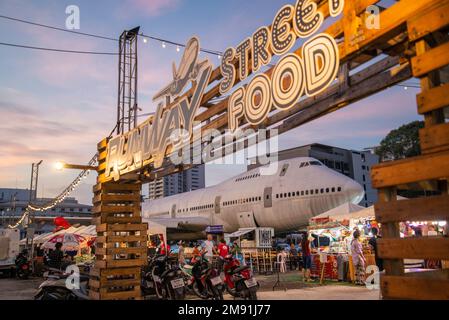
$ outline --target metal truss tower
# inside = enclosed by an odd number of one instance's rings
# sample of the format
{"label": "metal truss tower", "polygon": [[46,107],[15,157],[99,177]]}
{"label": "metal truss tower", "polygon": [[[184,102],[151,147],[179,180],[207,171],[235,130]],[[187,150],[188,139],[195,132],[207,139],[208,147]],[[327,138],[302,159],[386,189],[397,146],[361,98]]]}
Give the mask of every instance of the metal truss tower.
{"label": "metal truss tower", "polygon": [[117,117],[117,123],[116,130],[117,134],[121,134],[134,128],[137,124],[137,68],[138,64],[137,57],[137,40],[140,27],[137,27],[133,29],[122,33],[119,40],[119,59],[118,92]]}

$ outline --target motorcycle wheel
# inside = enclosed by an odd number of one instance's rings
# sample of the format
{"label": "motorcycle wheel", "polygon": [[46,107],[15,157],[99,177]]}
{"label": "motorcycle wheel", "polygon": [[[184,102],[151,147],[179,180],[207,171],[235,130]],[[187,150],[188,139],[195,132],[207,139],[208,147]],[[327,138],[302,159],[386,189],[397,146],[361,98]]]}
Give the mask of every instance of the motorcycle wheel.
{"label": "motorcycle wheel", "polygon": [[17,277],[22,280],[24,280],[28,279],[28,273],[26,272],[24,272],[20,270],[18,271],[17,272]]}
{"label": "motorcycle wheel", "polygon": [[239,297],[239,295],[234,287],[233,289],[229,288],[229,286],[225,284],[226,290],[231,296],[235,298],[238,297]]}
{"label": "motorcycle wheel", "polygon": [[213,300],[223,300],[223,293],[222,286],[220,285],[213,287],[215,286],[210,285],[212,293],[213,293]]}
{"label": "motorcycle wheel", "polygon": [[248,300],[258,300],[257,293],[257,289],[255,288],[251,288],[249,289],[248,290]]}
{"label": "motorcycle wheel", "polygon": [[192,285],[193,292],[200,298],[205,300],[209,298],[209,296],[207,290],[204,290],[205,293],[201,293],[199,289],[196,280]]}

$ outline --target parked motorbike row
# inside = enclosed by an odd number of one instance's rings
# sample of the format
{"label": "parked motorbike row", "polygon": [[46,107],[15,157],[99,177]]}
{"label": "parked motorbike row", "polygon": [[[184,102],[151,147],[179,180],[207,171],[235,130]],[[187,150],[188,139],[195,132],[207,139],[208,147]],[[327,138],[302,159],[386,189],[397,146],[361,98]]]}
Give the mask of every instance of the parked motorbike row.
{"label": "parked motorbike row", "polygon": [[[142,269],[141,280],[141,288],[143,296],[155,296],[159,299],[176,300],[183,300],[188,295],[195,295],[202,299],[223,300],[223,293],[226,291],[235,298],[257,300],[257,292],[259,285],[248,266],[241,266],[239,261],[230,255],[223,259],[223,271],[221,275],[203,255],[195,259],[190,265],[179,266],[176,260],[167,255],[157,255],[149,257],[148,264]],[[40,286],[34,300],[88,300],[88,274],[80,276],[78,289],[69,289],[66,283],[67,279],[70,275],[66,274],[59,270],[50,268],[44,275],[45,280]]]}
{"label": "parked motorbike row", "polygon": [[224,272],[222,277],[216,268],[207,260],[204,254],[194,260],[191,265],[178,266],[176,261],[165,255],[159,255],[154,257],[149,260],[148,266],[144,268],[142,275],[142,291],[144,295],[150,295],[154,294],[160,299],[183,300],[187,294],[193,294],[202,299],[223,300],[223,293],[226,291],[234,297],[252,300],[257,300],[257,290],[259,285],[253,276],[249,266],[240,266],[240,262],[229,254],[223,261],[223,268]]}

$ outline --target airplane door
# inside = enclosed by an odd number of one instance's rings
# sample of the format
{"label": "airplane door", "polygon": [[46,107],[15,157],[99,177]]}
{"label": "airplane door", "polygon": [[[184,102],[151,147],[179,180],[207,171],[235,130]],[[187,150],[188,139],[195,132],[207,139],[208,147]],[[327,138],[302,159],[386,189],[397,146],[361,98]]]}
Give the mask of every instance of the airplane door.
{"label": "airplane door", "polygon": [[171,209],[171,214],[170,212],[171,218],[176,218],[176,204],[174,204]]}
{"label": "airplane door", "polygon": [[216,196],[215,201],[215,214],[220,214],[221,212],[220,201],[221,203],[221,196]]}
{"label": "airplane door", "polygon": [[272,206],[272,187],[266,187],[264,190],[264,207],[267,208],[271,208]]}
{"label": "airplane door", "polygon": [[255,221],[254,217],[254,213],[252,211],[250,212],[239,212],[237,213],[237,217],[238,223],[240,228],[257,227],[258,227]]}

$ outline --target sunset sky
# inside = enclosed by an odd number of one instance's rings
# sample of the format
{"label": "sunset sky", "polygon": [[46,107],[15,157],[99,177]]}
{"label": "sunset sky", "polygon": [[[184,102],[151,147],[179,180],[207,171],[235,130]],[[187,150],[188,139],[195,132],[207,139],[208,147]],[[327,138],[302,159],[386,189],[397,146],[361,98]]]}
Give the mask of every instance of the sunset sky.
{"label": "sunset sky", "polygon": [[[58,160],[81,164],[87,162],[96,151],[96,143],[109,134],[116,122],[117,78],[118,56],[69,54],[0,46],[0,187],[29,188],[31,162],[42,160],[38,196],[53,197],[71,182],[78,172],[55,170],[53,164]],[[0,15],[17,18],[64,28],[66,19],[65,8],[69,5],[76,5],[80,8],[81,22],[80,32],[92,33],[117,38],[123,30],[138,26],[146,34],[184,43],[194,34],[200,38],[202,47],[223,52],[228,46],[235,46],[261,26],[270,25],[277,11],[286,3],[295,3],[291,0],[216,1],[210,0],[146,0],[98,1],[43,1],[1,0]],[[419,118],[416,111],[416,88],[393,87],[344,109],[291,131],[280,138],[281,149],[317,142],[346,148],[359,149],[376,145],[392,129]],[[109,52],[117,52],[117,42],[76,35],[11,21],[0,18],[0,42],[61,49]],[[144,114],[155,110],[151,97],[172,79],[171,61],[179,61],[181,54],[172,45],[163,49],[160,43],[151,41],[147,43],[139,42],[139,106]],[[206,172],[207,185],[215,184],[244,170],[244,166],[209,166]],[[91,175],[74,194],[82,203],[89,203],[92,197],[91,188],[95,179]],[[216,66],[219,61],[218,57],[203,54]]]}

